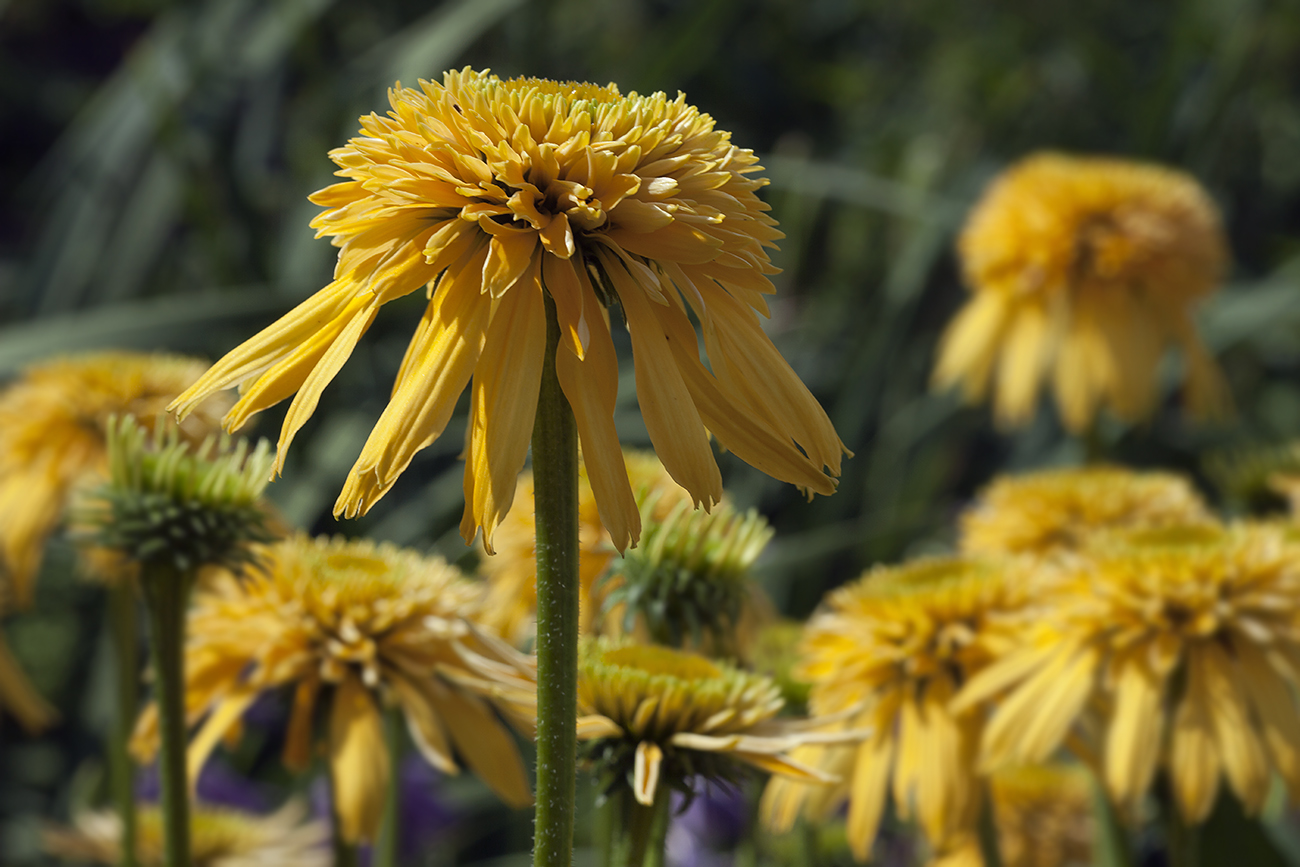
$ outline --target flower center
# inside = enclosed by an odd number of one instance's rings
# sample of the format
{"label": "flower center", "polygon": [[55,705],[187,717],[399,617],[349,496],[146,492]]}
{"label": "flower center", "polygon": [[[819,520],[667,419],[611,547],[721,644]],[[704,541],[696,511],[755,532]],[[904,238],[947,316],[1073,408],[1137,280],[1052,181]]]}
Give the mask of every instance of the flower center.
{"label": "flower center", "polygon": [[615,85],[602,86],[587,82],[565,81],[558,82],[550,79],[529,77],[517,77],[506,80],[498,80],[499,86],[507,90],[517,92],[526,92],[531,91],[540,96],[562,96],[573,101],[586,101],[607,104],[617,102],[624,98]]}
{"label": "flower center", "polygon": [[325,560],[325,564],[329,569],[341,572],[348,571],[360,572],[376,577],[389,572],[389,564],[382,558],[350,553],[341,553],[330,554]]}
{"label": "flower center", "polygon": [[605,663],[612,666],[633,668],[652,675],[665,675],[688,681],[713,679],[721,677],[723,673],[718,667],[703,657],[656,646],[637,646],[633,645],[609,650],[603,655]]}

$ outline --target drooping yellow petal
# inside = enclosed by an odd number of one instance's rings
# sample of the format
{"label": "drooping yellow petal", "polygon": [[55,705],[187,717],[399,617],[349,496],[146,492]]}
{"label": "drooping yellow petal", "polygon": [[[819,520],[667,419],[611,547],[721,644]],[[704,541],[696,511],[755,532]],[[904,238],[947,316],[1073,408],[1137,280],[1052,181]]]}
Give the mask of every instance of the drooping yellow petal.
{"label": "drooping yellow petal", "polygon": [[257,697],[255,690],[231,695],[217,705],[190,743],[187,752],[187,774],[191,789],[196,785],[201,770],[213,750],[229,729],[236,725],[245,711]]}
{"label": "drooping yellow petal", "polygon": [[373,698],[355,677],[348,676],[336,688],[329,719],[328,733],[331,779],[338,782],[332,794],[341,838],[349,843],[370,842],[377,838],[382,818],[389,777],[392,771],[384,739],[382,720]]}
{"label": "drooping yellow petal", "polygon": [[1220,762],[1215,746],[1208,692],[1202,665],[1190,665],[1187,670],[1186,690],[1175,713],[1170,745],[1169,763],[1176,802],[1184,820],[1191,823],[1198,823],[1207,817],[1218,794]]}
{"label": "drooping yellow petal", "polygon": [[653,741],[642,741],[635,747],[633,793],[638,803],[647,806],[653,805],[658,782],[663,755],[661,748]]}
{"label": "drooping yellow petal", "polygon": [[468,765],[505,803],[514,808],[522,808],[532,803],[532,794],[520,757],[509,734],[497,720],[482,700],[431,680],[427,684],[430,694],[435,697],[452,740]]}
{"label": "drooping yellow petal", "polygon": [[1201,668],[1213,732],[1225,775],[1247,812],[1253,814],[1261,808],[1270,783],[1270,773],[1264,749],[1257,734],[1241,684],[1238,668],[1218,644],[1208,643],[1191,655],[1190,666]]}
{"label": "drooping yellow petal", "polygon": [[456,273],[445,276],[429,304],[427,348],[411,369],[383,412],[352,469],[334,511],[352,517],[369,509],[390,487],[418,450],[427,446],[442,433],[460,395],[469,380],[481,352],[491,312],[491,300],[481,295],[479,273],[487,251],[485,246]]}
{"label": "drooping yellow petal", "polygon": [[599,258],[617,293],[626,315],[633,348],[638,399],[646,426],[657,453],[670,475],[691,494],[695,502],[710,508],[722,499],[721,478],[703,423],[679,370],[670,346],[672,340],[664,331],[645,293],[617,258],[602,251]]}
{"label": "drooping yellow petal", "polygon": [[290,771],[302,772],[308,768],[313,758],[313,744],[316,702],[320,689],[320,681],[314,677],[309,677],[302,680],[296,685],[289,719],[286,728],[285,741],[282,753],[282,761]]}
{"label": "drooping yellow petal", "polygon": [[1111,796],[1126,815],[1135,815],[1141,800],[1148,790],[1156,768],[1164,722],[1162,682],[1138,660],[1131,659],[1120,667],[1115,690],[1115,707],[1108,729],[1105,753],[1105,780]]}
{"label": "drooping yellow petal", "polygon": [[854,855],[860,862],[868,859],[884,808],[888,780],[893,760],[894,744],[892,737],[887,733],[878,733],[875,737],[864,742],[858,747],[852,782],[847,823],[849,844]]}
{"label": "drooping yellow petal", "polygon": [[469,543],[480,526],[483,531],[485,548],[492,554],[492,535],[513,501],[518,475],[528,454],[539,393],[546,345],[546,314],[540,280],[540,255],[534,259],[530,273],[502,297],[490,323],[475,372],[464,487],[466,502],[460,533]]}
{"label": "drooping yellow petal", "polygon": [[1235,649],[1241,660],[1239,668],[1242,686],[1248,696],[1260,723],[1261,732],[1277,771],[1287,786],[1292,799],[1300,799],[1300,715],[1296,714],[1290,695],[1291,687],[1279,676],[1252,642],[1243,641]]}
{"label": "drooping yellow petal", "polygon": [[390,674],[390,682],[405,717],[408,730],[419,752],[431,766],[446,774],[455,775],[459,773],[459,768],[455,762],[441,722],[431,700],[420,685],[401,674],[394,672]]}

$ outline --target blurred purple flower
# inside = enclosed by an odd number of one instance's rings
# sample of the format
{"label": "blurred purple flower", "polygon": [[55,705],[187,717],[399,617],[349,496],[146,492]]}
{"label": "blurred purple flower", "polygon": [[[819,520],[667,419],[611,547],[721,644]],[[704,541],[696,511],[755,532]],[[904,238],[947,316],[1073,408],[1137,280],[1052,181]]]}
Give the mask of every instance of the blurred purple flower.
{"label": "blurred purple flower", "polygon": [[750,812],[746,798],[738,787],[707,782],[697,777],[691,784],[696,795],[688,808],[679,813],[685,803],[685,796],[675,792],[671,807],[673,814],[666,841],[666,859],[669,867],[732,867],[735,848],[749,828]]}

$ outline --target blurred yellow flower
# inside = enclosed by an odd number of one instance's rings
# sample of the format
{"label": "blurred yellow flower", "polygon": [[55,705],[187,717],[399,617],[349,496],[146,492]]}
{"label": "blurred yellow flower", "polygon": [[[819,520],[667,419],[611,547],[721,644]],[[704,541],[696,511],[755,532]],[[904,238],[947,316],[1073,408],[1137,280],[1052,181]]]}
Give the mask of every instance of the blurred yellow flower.
{"label": "blurred yellow flower", "polygon": [[[183,411],[214,389],[244,382],[243,397],[226,420],[232,426],[297,392],[281,430],[280,457],[383,304],[427,285],[430,302],[404,359],[388,406],[371,434],[335,506],[336,514],[361,514],[388,490],[418,451],[440,435],[471,375],[474,381],[466,453],[464,537],[471,540],[481,526],[489,552],[495,530],[512,503],[532,432],[546,339],[547,305],[553,302],[563,338],[556,360],[558,378],[572,409],[602,520],[619,550],[637,538],[638,519],[613,422],[619,373],[608,318],[616,304],[630,330],[639,402],[651,439],[670,474],[707,507],[723,496],[708,435],[762,471],[815,492],[832,493],[844,449],[825,414],[764,334],[757,313],[765,313],[772,268],[766,249],[782,236],[760,199],[757,159],[681,96],[621,94],[617,87],[526,78],[507,80],[469,69],[445,73],[443,82],[390,90],[391,113],[362,117],[362,135],[330,154],[347,180],[316,193],[311,200],[327,209],[312,224],[341,248],[333,283],[228,355],[175,404]],[[688,309],[700,319],[712,372],[703,366]]]}
{"label": "blurred yellow flower", "polygon": [[[516,497],[521,506],[510,511],[498,528],[495,540],[497,556],[483,559],[479,568],[489,585],[480,622],[518,646],[532,639],[535,631],[536,595],[536,563],[532,473],[526,472],[519,476]],[[592,632],[603,602],[603,591],[596,586],[617,554],[613,540],[601,522],[596,500],[584,465],[580,466],[578,511],[579,525],[579,581],[580,631]],[[673,480],[653,453],[626,451],[623,456],[635,503],[652,519],[661,517],[679,503],[690,503],[690,494]]]}
{"label": "blurred yellow flower", "polygon": [[1017,647],[968,682],[954,708],[968,708],[1005,693],[993,711],[982,741],[984,766],[1042,761],[1064,742],[1088,707],[1102,709],[1101,769],[1110,794],[1122,811],[1135,814],[1159,764],[1167,766],[1179,811],[1188,822],[1203,821],[1215,801],[1221,772],[1249,812],[1261,808],[1274,770],[1283,778],[1293,798],[1300,794],[1300,715],[1295,690],[1300,685],[1292,660],[1299,658],[1300,549],[1274,527],[1245,525],[1226,528],[1198,525],[1118,532],[1102,540],[1045,594],[1042,612]]}
{"label": "blurred yellow flower", "polygon": [[1018,162],[993,183],[971,214],[958,244],[966,283],[975,294],[943,336],[934,376],[937,387],[960,386],[968,400],[983,400],[991,380],[995,388],[995,412],[1000,423],[1011,427],[1030,421],[1043,386],[1050,383],[1065,425],[1076,433],[1088,427],[1103,406],[1127,422],[1150,416],[1157,398],[1157,368],[1169,344],[1178,344],[1184,357],[1187,401],[1197,416],[1219,416],[1229,411],[1230,399],[1218,367],[1198,337],[1190,314],[1194,305],[1219,287],[1229,256],[1217,209],[1193,178],[1169,168],[1120,160],[1041,153]]}
{"label": "blurred yellow flower", "polygon": [[[107,427],[110,416],[132,414],[150,430],[164,407],[203,372],[205,365],[199,360],[176,355],[108,352],[60,358],[31,366],[0,394],[0,571],[18,607],[30,604],[46,541],[64,515],[74,489],[90,486],[107,478]],[[180,430],[184,439],[197,443],[218,429],[217,419],[231,405],[224,395],[203,400]]]}
{"label": "blurred yellow flower", "polygon": [[795,751],[793,757],[844,778],[840,784],[816,789],[775,779],[769,784],[760,807],[766,823],[776,831],[788,830],[801,810],[815,822],[824,820],[848,799],[848,841],[857,860],[868,859],[891,783],[896,810],[903,818],[917,817],[932,845],[942,850],[973,832],[981,798],[975,763],[983,718],[977,713],[953,714],[948,705],[966,680],[1012,647],[1017,617],[1025,616],[1034,591],[1025,572],[997,562],[935,557],[893,567],[879,567],[829,596],[822,611],[807,624],[797,676],[811,684],[810,709],[815,717],[845,716],[844,724],[872,730],[871,736],[855,747],[806,747]]}
{"label": "blurred yellow flower", "polygon": [[960,519],[960,546],[965,553],[984,555],[1028,554],[1047,555],[1077,550],[1099,532],[1123,528],[1145,528],[1192,523],[1213,523],[1214,517],[1187,478],[1166,472],[1136,472],[1119,467],[1092,466],[1080,468],[1055,469],[999,477],[986,487]]}
{"label": "blurred yellow flower", "polygon": [[[222,807],[198,805],[191,815],[191,847],[193,867],[326,867],[333,862],[327,826],[318,820],[304,821],[307,811],[301,803],[291,802],[274,814],[262,816]],[[116,813],[102,812],[81,812],[75,816],[73,828],[46,831],[45,847],[51,854],[79,862],[112,865],[120,864],[121,823]],[[165,864],[161,812],[156,806],[142,807],[138,813],[136,858],[141,867],[161,867]]]}
{"label": "blurred yellow flower", "polygon": [[[191,744],[189,760],[193,776],[222,737],[238,736],[240,716],[263,691],[292,687],[293,702],[283,754],[286,765],[300,770],[312,760],[317,699],[330,696],[326,740],[342,834],[350,842],[376,839],[391,770],[383,734],[382,709],[390,706],[403,714],[413,740],[428,763],[448,774],[459,773],[452,748],[506,803],[518,807],[531,803],[529,784],[513,739],[482,699],[458,686],[455,675],[466,673],[457,648],[463,644],[491,657],[494,645],[484,643],[462,618],[476,616],[480,589],[443,560],[372,542],[296,536],[262,550],[262,565],[241,578],[219,576],[198,594],[190,619],[186,655],[186,709],[192,723],[207,715]],[[138,725],[134,748],[145,759],[156,746],[156,708],[150,707]]]}

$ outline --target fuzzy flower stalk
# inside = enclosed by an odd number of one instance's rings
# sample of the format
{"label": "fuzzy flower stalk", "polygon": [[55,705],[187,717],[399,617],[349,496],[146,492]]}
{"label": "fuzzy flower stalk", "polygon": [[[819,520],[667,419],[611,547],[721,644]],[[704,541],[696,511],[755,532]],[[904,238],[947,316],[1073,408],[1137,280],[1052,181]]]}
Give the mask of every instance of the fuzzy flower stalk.
{"label": "fuzzy flower stalk", "polygon": [[1194,306],[1219,288],[1229,256],[1218,210],[1201,186],[1190,175],[1165,167],[1115,159],[1040,153],[1020,161],[993,182],[970,216],[958,242],[965,282],[974,295],[944,333],[933,378],[937,387],[959,387],[969,401],[982,401],[992,386],[995,414],[1000,425],[1015,428],[1031,421],[1042,390],[1051,389],[1065,426],[1076,434],[1087,430],[1103,408],[1127,423],[1150,417],[1158,399],[1158,367],[1169,346],[1181,349],[1187,402],[1194,415],[1211,418],[1229,413],[1231,402],[1221,372],[1197,334],[1192,315]]}
{"label": "fuzzy flower stalk", "polygon": [[[294,394],[281,430],[277,471],[291,442],[384,303],[424,288],[429,300],[397,375],[390,399],[350,473],[334,510],[349,517],[366,511],[389,490],[417,453],[443,433],[462,391],[473,388],[465,452],[463,536],[493,551],[495,531],[511,507],[532,439],[539,574],[539,657],[542,675],[536,863],[566,866],[571,858],[573,717],[578,608],[577,444],[579,440],[601,519],[619,551],[636,541],[640,522],[614,425],[619,375],[611,329],[624,322],[630,334],[638,400],[653,446],[671,476],[707,509],[721,500],[722,485],[710,438],[766,473],[816,493],[832,494],[845,449],[823,411],[759,326],[772,285],[768,250],[781,235],[758,196],[757,159],[681,96],[622,94],[616,86],[495,76],[467,68],[389,94],[390,113],[363,117],[361,134],[330,154],[344,180],[311,196],[324,210],[312,224],[340,248],[334,282],[223,358],[173,405],[183,414],[206,394],[239,383],[243,395],[225,420],[230,427]],[[709,367],[703,363],[692,315],[701,322]]]}
{"label": "fuzzy flower stalk", "polygon": [[1293,662],[1300,654],[1295,601],[1300,598],[1300,559],[1296,543],[1275,527],[1248,524],[1224,528],[1202,525],[1118,532],[1098,542],[1042,596],[1043,611],[1014,648],[967,683],[954,706],[967,708],[997,698],[982,740],[982,761],[985,767],[1040,761],[1074,736],[1075,743],[1100,756],[1100,770],[1108,792],[1123,815],[1136,815],[1158,769],[1167,771],[1178,813],[1189,825],[1203,822],[1214,804],[1222,776],[1250,814],[1261,809],[1274,773],[1281,777],[1293,801],[1300,793],[1300,708],[1296,702],[1297,675]]}
{"label": "fuzzy flower stalk", "polygon": [[198,569],[212,565],[238,569],[252,560],[251,546],[271,539],[259,500],[269,478],[271,455],[265,440],[252,451],[244,440],[233,446],[228,439],[211,437],[196,449],[181,439],[175,427],[151,434],[131,416],[111,420],[108,426],[109,482],[93,494],[80,521],[94,529],[93,543],[139,565],[139,581],[149,615],[162,745],[161,771],[166,862],[170,867],[190,865],[190,850],[183,694],[184,674],[183,646],[189,590]]}

